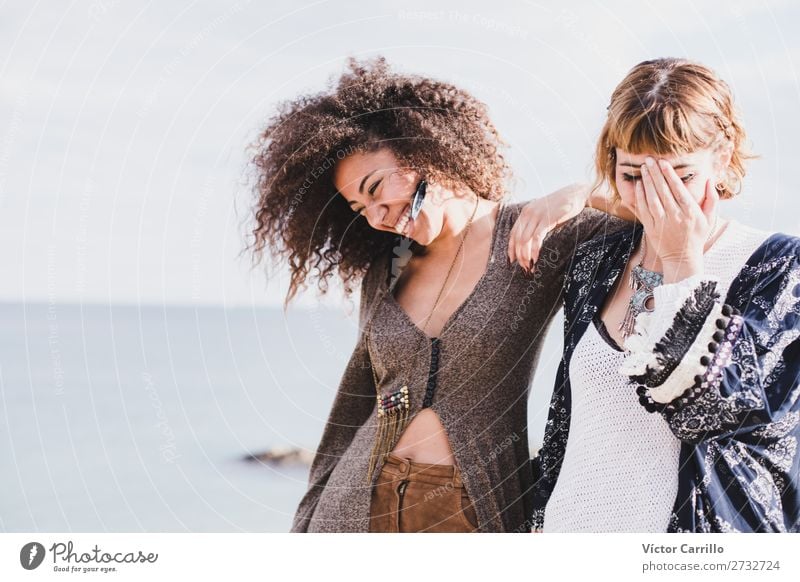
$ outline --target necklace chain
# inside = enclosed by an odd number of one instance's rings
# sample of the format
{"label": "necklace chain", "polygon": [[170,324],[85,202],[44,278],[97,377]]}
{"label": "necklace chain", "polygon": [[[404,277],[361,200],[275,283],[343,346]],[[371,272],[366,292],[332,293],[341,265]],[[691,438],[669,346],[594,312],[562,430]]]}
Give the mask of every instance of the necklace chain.
{"label": "necklace chain", "polygon": [[[376,469],[380,460],[394,447],[398,437],[404,432],[405,428],[410,421],[410,400],[408,383],[387,395],[382,397],[375,367],[375,363],[370,346],[371,329],[375,309],[392,289],[388,285],[384,293],[371,311],[369,322],[364,339],[369,355],[378,404],[378,422],[375,439],[370,456],[366,478],[368,483],[371,483]],[[435,301],[422,329],[422,334],[426,336],[425,330],[431,317],[439,302],[447,282],[464,245],[479,204],[480,198],[476,196],[475,207],[462,236],[458,249]],[[430,338],[433,348],[433,353],[436,358],[439,338]],[[426,391],[426,401],[433,396]],[[414,370],[418,360],[415,354],[414,361]],[[410,372],[406,372],[408,380]]]}
{"label": "necklace chain", "polygon": [[[480,201],[480,197],[476,196],[475,206],[466,226],[457,251],[452,262],[432,308],[429,313],[422,328],[423,335],[427,335],[425,331],[430,320],[439,302],[459,255],[463,248],[465,241],[470,230]],[[375,385],[377,390],[378,382],[374,364],[371,366]],[[370,317],[367,333],[368,337],[372,329],[372,317]],[[370,355],[371,362],[372,358],[371,351],[369,346],[370,342],[365,338]],[[391,292],[391,288],[387,288],[384,292],[384,294]],[[377,308],[380,301],[375,304]],[[415,356],[415,365],[417,361]]]}
{"label": "necklace chain", "polygon": [[446,276],[431,310],[425,320],[425,323],[422,329],[424,333],[431,318],[440,300],[458,257],[461,252],[475,216],[480,198],[476,196],[476,203],[471,216],[466,225],[464,234],[461,239],[458,249],[452,262],[449,268]]}

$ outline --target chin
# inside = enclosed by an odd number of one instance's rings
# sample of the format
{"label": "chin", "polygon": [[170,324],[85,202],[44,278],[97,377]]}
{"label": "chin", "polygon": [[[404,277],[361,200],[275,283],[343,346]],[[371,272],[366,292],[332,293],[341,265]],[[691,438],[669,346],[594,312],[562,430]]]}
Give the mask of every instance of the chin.
{"label": "chin", "polygon": [[417,244],[421,245],[426,246],[432,243],[436,238],[436,236],[432,236],[430,230],[426,229],[421,229],[420,228],[421,232],[415,232],[412,238]]}

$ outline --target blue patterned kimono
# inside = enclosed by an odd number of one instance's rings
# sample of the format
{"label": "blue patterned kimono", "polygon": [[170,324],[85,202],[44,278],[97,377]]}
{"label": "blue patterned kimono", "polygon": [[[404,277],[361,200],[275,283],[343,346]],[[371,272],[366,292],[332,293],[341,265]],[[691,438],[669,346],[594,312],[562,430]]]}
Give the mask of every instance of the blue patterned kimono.
{"label": "blue patterned kimono", "polygon": [[[715,295],[715,284],[704,281],[681,308],[667,334],[653,347],[653,364],[630,376],[630,395],[650,412],[662,414],[681,444],[677,495],[667,529],[671,532],[800,532],[800,456],[797,451],[800,427],[800,239],[783,234],[773,234],[760,245],[734,279],[725,298]],[[569,365],[574,348],[602,306],[643,234],[641,225],[579,245],[565,284],[565,350],[558,372],[541,450],[533,462],[535,481],[534,530],[543,528],[545,507],[557,481],[565,453],[570,425],[571,399]],[[670,400],[657,402],[655,396],[668,382],[679,383],[680,394]],[[698,347],[705,353],[696,361],[683,358],[688,353],[696,355]],[[694,365],[696,376],[684,375]],[[675,371],[680,365],[683,376]]]}

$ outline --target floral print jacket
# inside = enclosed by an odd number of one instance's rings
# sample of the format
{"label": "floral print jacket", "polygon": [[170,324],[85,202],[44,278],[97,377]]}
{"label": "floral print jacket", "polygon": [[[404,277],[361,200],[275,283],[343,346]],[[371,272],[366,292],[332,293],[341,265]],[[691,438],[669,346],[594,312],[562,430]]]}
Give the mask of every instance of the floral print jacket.
{"label": "floral print jacket", "polygon": [[[800,239],[779,233],[766,238],[741,269],[723,299],[715,290],[715,281],[698,279],[667,330],[657,341],[639,340],[626,344],[630,355],[623,370],[630,382],[630,392],[648,411],[662,415],[681,444],[678,493],[668,525],[669,532],[800,532],[800,456],[797,452],[800,422]],[[545,507],[555,485],[565,453],[570,422],[570,397],[569,363],[574,348],[615,284],[644,231],[639,224],[631,229],[581,244],[565,281],[565,347],[550,406],[542,448],[532,462],[535,478],[535,504],[532,520],[534,530],[543,528]]]}

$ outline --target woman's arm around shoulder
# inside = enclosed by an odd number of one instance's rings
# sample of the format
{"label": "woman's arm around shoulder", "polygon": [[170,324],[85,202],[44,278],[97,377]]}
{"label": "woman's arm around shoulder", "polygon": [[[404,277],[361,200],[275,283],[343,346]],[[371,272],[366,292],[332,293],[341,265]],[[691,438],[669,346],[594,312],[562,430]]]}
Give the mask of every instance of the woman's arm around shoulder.
{"label": "woman's arm around shoulder", "polygon": [[548,255],[552,260],[552,253],[557,252],[560,256],[571,255],[579,244],[604,234],[610,234],[629,227],[634,218],[632,213],[604,187],[594,188],[586,184],[570,184],[542,198],[535,199],[523,205],[510,233],[507,252],[510,262],[518,262],[526,272],[531,272],[540,258],[544,246],[548,247]]}

